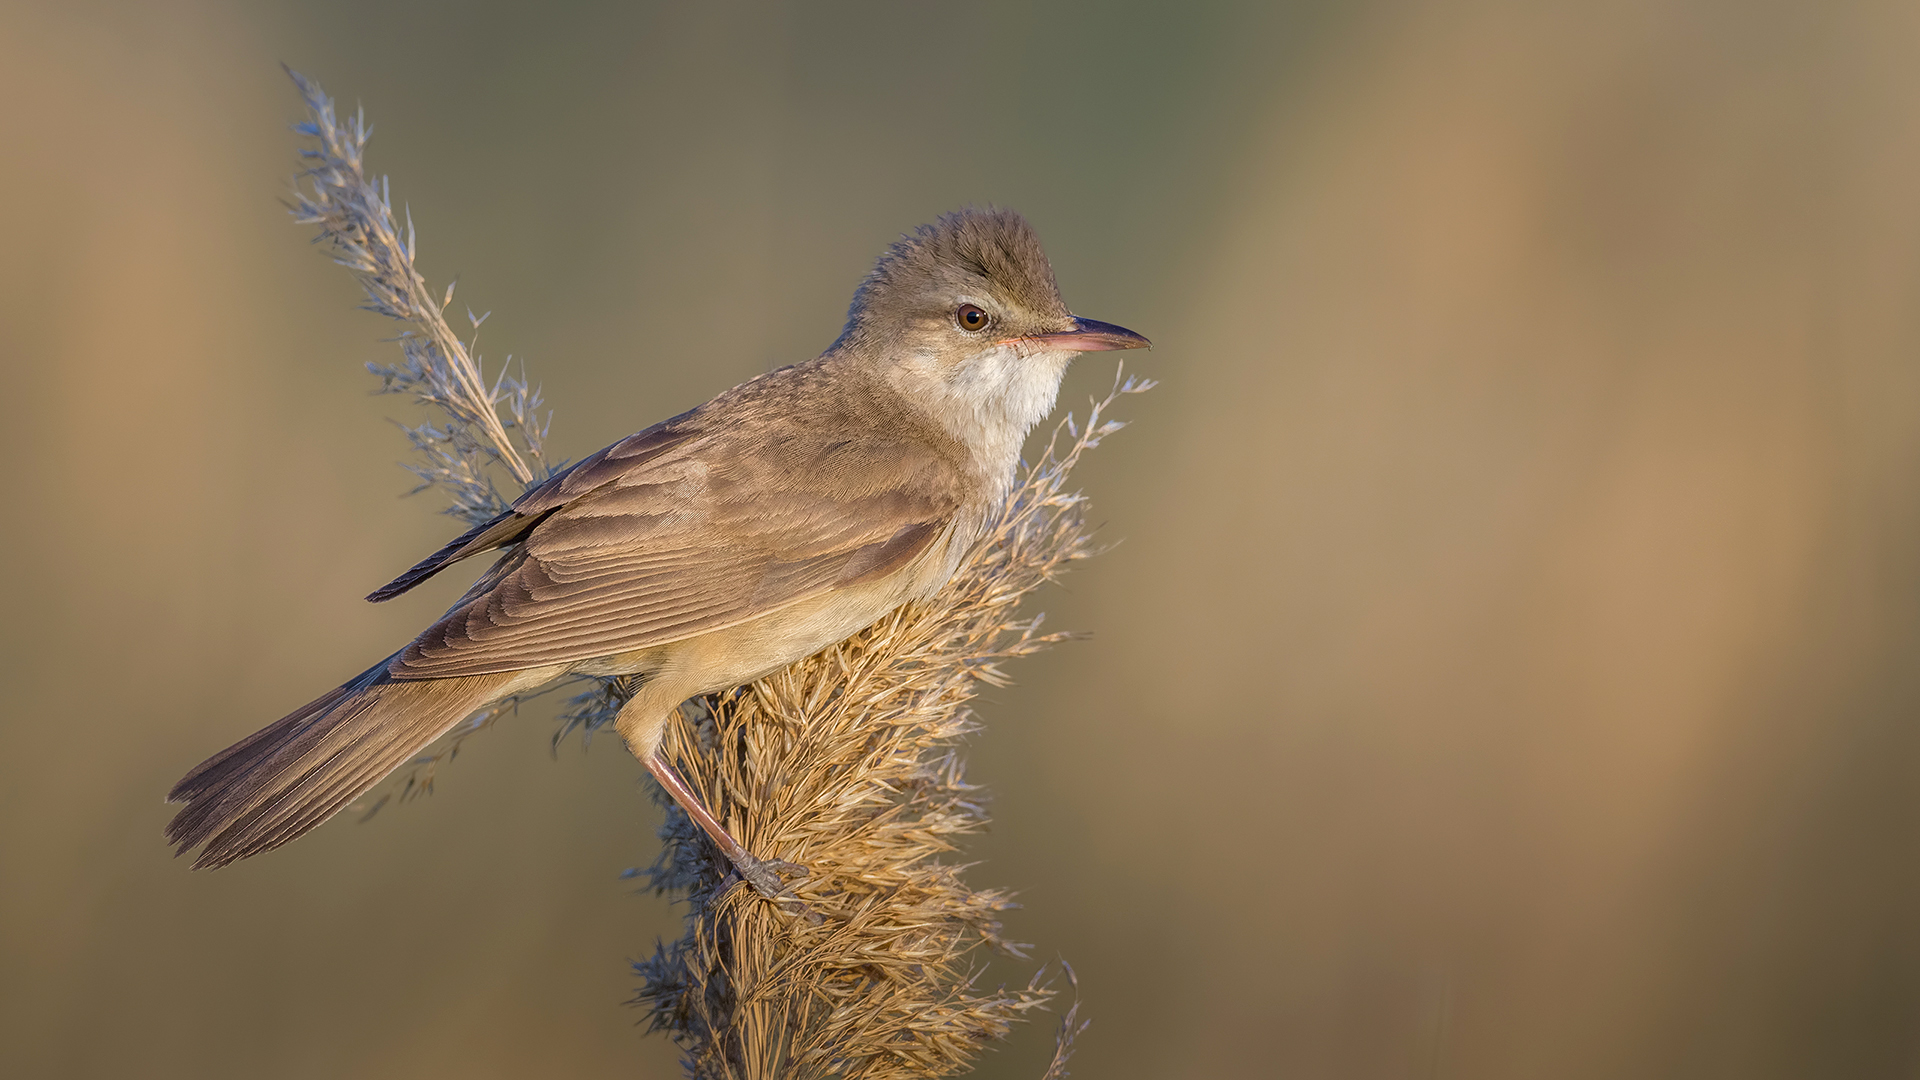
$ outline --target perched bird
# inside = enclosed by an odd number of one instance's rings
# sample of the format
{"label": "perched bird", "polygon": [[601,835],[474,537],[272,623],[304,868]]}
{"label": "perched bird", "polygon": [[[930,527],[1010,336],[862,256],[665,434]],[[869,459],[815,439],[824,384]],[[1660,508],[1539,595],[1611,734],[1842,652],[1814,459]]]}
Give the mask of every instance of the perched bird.
{"label": "perched bird", "polygon": [[527,491],[505,512],[458,537],[367,599],[389,601],[460,559],[506,549],[448,613],[387,660],[194,767],[168,795],[183,806],[166,830],[181,852],[204,843],[194,867],[218,867],[278,846],[321,824],[475,710],[569,674],[640,677],[615,723],[626,744],[763,895],[779,895],[784,865],[750,855],[712,816],[658,752],[667,719],[686,699],[756,680],[838,641],[942,587],[989,526],[1011,486],[1024,436],[1052,409],[1064,372],[1077,352],[1145,347],[1148,340],[1119,326],[1074,317],[1062,301],[1049,263],[1028,222],[1006,209],[951,213],[893,245],[856,290],[842,335],[818,358],[765,374],[595,453]]}

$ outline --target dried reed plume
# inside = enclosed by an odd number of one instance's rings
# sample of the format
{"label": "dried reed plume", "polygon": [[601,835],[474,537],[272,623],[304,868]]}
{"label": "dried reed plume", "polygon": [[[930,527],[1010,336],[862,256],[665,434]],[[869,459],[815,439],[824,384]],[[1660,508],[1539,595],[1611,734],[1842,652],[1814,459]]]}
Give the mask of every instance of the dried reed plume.
{"label": "dried reed plume", "polygon": [[[937,1077],[964,1069],[984,1045],[1054,996],[1042,970],[1019,988],[982,989],[980,945],[1022,959],[1027,947],[1002,939],[999,917],[1013,902],[1002,890],[972,890],[948,855],[988,821],[982,793],[966,782],[959,742],[975,728],[969,705],[980,683],[1005,685],[1002,663],[1061,640],[1018,612],[1022,599],[1092,552],[1083,498],[1065,485],[1080,456],[1122,425],[1105,417],[1115,399],[1153,385],[1119,375],[1081,427],[1068,416],[1015,487],[996,527],[937,598],[900,609],[855,637],[749,686],[689,702],[669,727],[665,752],[748,849],[808,867],[786,904],[763,902],[671,799],[654,792],[666,812],[663,854],[649,872],[653,889],[688,900],[687,934],[635,967],[644,981],[636,1002],[683,1048],[689,1073],[700,1080]],[[445,423],[408,427],[421,486],[447,489],[453,515],[474,523],[505,508],[493,478],[502,469],[522,488],[549,475],[539,393],[523,378],[484,379],[480,359],[445,323],[453,289],[436,299],[417,270],[410,214],[402,240],[382,178],[377,187],[363,172],[363,151],[371,130],[360,113],[343,125],[320,87],[292,72],[312,115],[298,130],[314,139],[292,211],[362,283],[371,309],[407,324],[398,365],[370,365],[389,392],[405,393],[445,414]],[[555,742],[576,729],[586,737],[610,723],[634,684],[595,679],[562,712]],[[1083,1027],[1076,1003],[1062,1021],[1046,1080],[1062,1077],[1073,1039]],[[509,700],[462,724],[451,745],[516,705]],[[452,752],[444,750],[416,762],[427,769]]]}
{"label": "dried reed plume", "polygon": [[[508,506],[493,484],[491,465],[502,465],[522,489],[550,475],[543,448],[548,423],[537,416],[542,403],[538,389],[507,376],[512,358],[490,385],[471,341],[463,343],[446,322],[443,311],[453,303],[453,283],[437,299],[415,267],[416,239],[409,208],[403,241],[393,215],[384,176],[376,188],[363,171],[364,148],[372,132],[361,109],[345,124],[337,119],[332,100],[314,83],[288,69],[307,103],[311,119],[295,127],[318,144],[299,153],[311,163],[296,180],[292,210],[296,222],[320,226],[317,238],[355,276],[367,295],[366,308],[409,325],[397,338],[403,350],[400,364],[367,366],[382,379],[382,392],[405,394],[446,414],[447,423],[404,427],[420,459],[405,466],[422,480],[418,491],[437,484],[452,496],[448,512],[470,525],[490,519]],[[467,312],[474,338],[490,313],[477,316]]]}
{"label": "dried reed plume", "polygon": [[[985,1043],[1052,996],[1038,975],[1022,989],[977,988],[976,945],[1024,958],[1025,947],[1001,938],[999,916],[1012,902],[1002,890],[972,890],[946,856],[988,820],[981,792],[966,782],[958,742],[975,728],[969,706],[979,684],[1005,685],[1002,662],[1038,651],[1063,636],[1039,633],[1041,617],[1019,618],[1020,601],[1091,550],[1082,497],[1064,486],[1080,456],[1122,425],[1103,416],[1117,396],[1150,388],[1150,382],[1118,379],[1106,399],[1094,402],[1085,428],[1064,420],[1011,497],[995,530],[941,593],[769,678],[684,708],[669,728],[667,754],[749,850],[807,866],[811,873],[793,889],[812,919],[759,900],[684,814],[665,797],[664,850],[651,872],[653,887],[689,898],[687,935],[638,966],[654,1029],[670,1032],[685,1048],[690,1075],[702,1080],[834,1077],[884,1078],[945,1076],[964,1068]],[[1063,1075],[1066,1052],[1079,1024],[1069,1016],[1049,1076]]]}

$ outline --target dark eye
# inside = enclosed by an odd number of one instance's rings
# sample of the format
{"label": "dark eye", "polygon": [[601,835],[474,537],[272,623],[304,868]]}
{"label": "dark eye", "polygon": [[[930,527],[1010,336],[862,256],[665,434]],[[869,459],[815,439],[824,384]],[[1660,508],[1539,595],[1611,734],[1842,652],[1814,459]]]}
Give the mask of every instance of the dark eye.
{"label": "dark eye", "polygon": [[981,307],[971,304],[963,304],[956,310],[956,320],[962,329],[968,331],[979,331],[985,329],[991,321],[987,313]]}

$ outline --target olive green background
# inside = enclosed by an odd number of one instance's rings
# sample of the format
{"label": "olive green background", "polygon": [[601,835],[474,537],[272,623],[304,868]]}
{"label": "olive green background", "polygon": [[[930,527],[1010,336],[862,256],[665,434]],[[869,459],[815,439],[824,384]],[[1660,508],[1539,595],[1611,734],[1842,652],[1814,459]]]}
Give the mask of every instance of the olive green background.
{"label": "olive green background", "polygon": [[[639,769],[612,740],[548,754],[549,715],[536,709],[472,740],[432,796],[216,874],[191,874],[162,845],[163,791],[190,765],[395,648],[461,585],[375,608],[357,598],[450,535],[432,497],[400,500],[403,403],[366,393],[390,332],[281,211],[299,111],[283,60],[375,118],[371,163],[415,211],[427,274],[491,317],[481,350],[525,358],[552,400],[556,449],[576,457],[833,339],[858,276],[899,232],[969,201],[1016,206],[1037,224],[1074,310],[1154,337],[1132,367],[1162,381],[1080,476],[1114,548],[1043,599],[1052,624],[1093,636],[1018,666],[1019,686],[987,695],[972,759],[998,810],[973,878],[1023,893],[1012,933],[1076,964],[1092,1018],[1074,1074],[1090,1078],[1895,1077],[1920,1072],[1920,7],[1909,3],[1541,2],[778,6],[207,2],[0,5],[0,447],[6,466],[0,741],[0,1074],[22,1077],[675,1077],[672,1048],[636,1028],[626,961],[677,930],[679,912],[616,876],[657,851]],[[1044,1021],[986,1060],[981,1076],[1037,1077],[1049,1046]],[[1111,356],[1079,363],[1063,402],[1080,403],[1112,376]]]}

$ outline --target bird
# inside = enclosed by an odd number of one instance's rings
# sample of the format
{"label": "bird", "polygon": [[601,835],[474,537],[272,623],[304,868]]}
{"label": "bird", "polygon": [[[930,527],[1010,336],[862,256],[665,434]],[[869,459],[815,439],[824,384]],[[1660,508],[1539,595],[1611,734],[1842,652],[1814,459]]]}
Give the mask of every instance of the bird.
{"label": "bird", "polygon": [[856,288],[841,335],[814,359],[773,370],[587,456],[526,490],[506,510],[460,535],[366,598],[389,602],[461,560],[498,551],[491,566],[445,614],[389,658],[193,767],[168,794],[183,805],[165,828],[179,855],[200,847],[193,868],[217,868],[280,846],[319,826],[476,710],[567,676],[623,677],[637,685],[614,719],[624,743],[759,893],[776,898],[804,868],[751,854],[718,822],[660,752],[667,720],[688,699],[753,682],[859,632],[905,604],[937,593],[990,528],[1011,489],[1025,436],[1052,410],[1069,363],[1081,352],[1151,347],[1148,338],[1120,326],[1072,315],[1033,227],[1015,211],[987,206],[948,213],[894,242]]}

